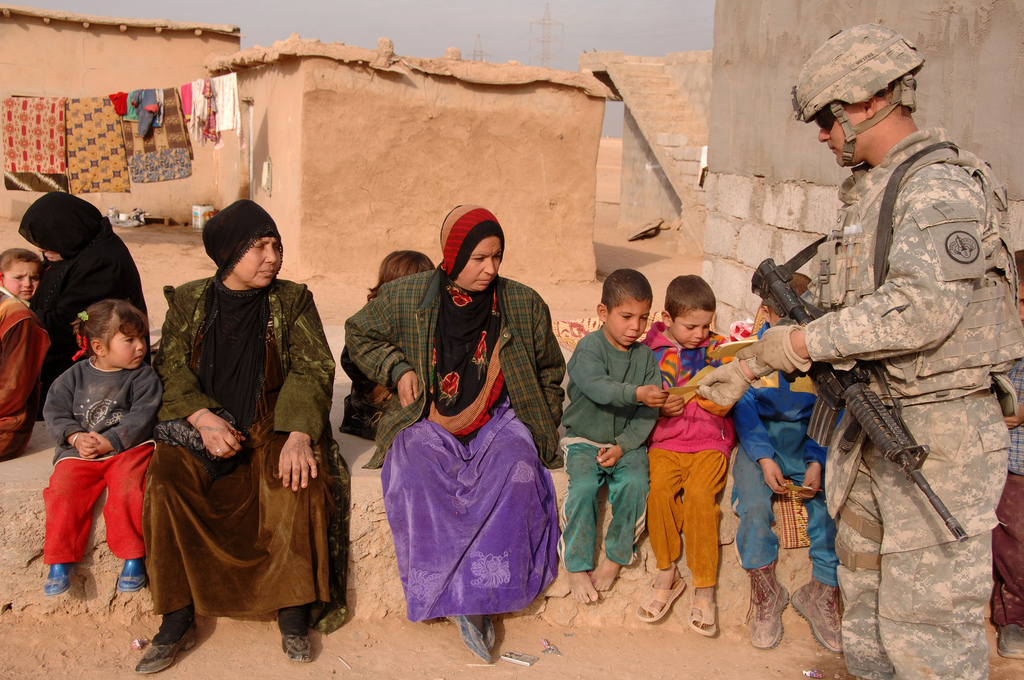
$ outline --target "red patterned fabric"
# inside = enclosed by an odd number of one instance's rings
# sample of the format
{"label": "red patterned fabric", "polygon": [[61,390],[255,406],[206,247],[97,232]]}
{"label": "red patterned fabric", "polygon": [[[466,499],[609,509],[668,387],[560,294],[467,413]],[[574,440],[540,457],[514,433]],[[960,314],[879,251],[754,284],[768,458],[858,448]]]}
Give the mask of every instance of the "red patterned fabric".
{"label": "red patterned fabric", "polygon": [[12,173],[25,172],[63,174],[66,170],[65,131],[65,98],[55,97],[38,98],[32,97],[13,97],[3,99],[2,114],[4,161],[4,170]]}

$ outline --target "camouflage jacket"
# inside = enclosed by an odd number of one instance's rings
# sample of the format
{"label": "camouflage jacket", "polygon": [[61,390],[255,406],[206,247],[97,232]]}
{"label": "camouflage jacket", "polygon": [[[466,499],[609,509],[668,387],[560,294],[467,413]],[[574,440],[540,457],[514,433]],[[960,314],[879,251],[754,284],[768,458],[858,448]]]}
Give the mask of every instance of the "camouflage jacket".
{"label": "camouflage jacket", "polygon": [[882,195],[893,170],[917,151],[948,138],[942,129],[912,133],[889,151],[878,167],[856,169],[839,190],[843,206],[837,228],[819,250],[818,300],[830,313],[806,326],[805,339],[811,358],[846,368],[854,359],[883,360],[892,390],[907,403],[954,399],[990,386],[989,372],[1010,370],[1013,358],[1024,353],[1024,337],[1015,308],[1012,257],[1000,224],[977,176],[991,171],[967,151],[944,150],[913,168],[904,179],[894,207],[892,244],[888,256],[889,271],[883,284],[875,290],[873,264],[875,239]]}
{"label": "camouflage jacket", "polygon": [[[333,394],[335,366],[312,295],[305,285],[278,279],[271,283],[269,300],[274,333],[285,378],[275,408],[275,430],[279,432],[305,432],[316,443],[325,432],[330,436],[329,417]],[[183,418],[202,408],[218,409],[219,405],[213,398],[203,393],[197,376],[190,367],[196,340],[205,319],[206,296],[213,279],[202,279],[175,287],[167,286],[163,289],[168,303],[159,349],[153,364],[164,383],[163,402],[158,416],[160,420]]]}
{"label": "camouflage jacket", "polygon": [[[423,418],[427,412],[427,385],[439,307],[440,278],[436,270],[401,278],[384,285],[376,297],[345,323],[346,345],[354,362],[369,377],[391,389],[395,389],[398,378],[408,370],[415,370],[420,382],[420,391],[416,401],[403,409],[397,399],[392,399],[378,426],[376,454],[366,467],[379,469],[397,433]],[[535,291],[512,280],[499,278],[498,291],[503,319],[500,350],[501,366],[512,407],[533,435],[542,463],[549,468],[561,467],[563,461],[558,453],[558,430],[564,397],[561,385],[565,372],[565,362],[553,333],[548,307]]]}

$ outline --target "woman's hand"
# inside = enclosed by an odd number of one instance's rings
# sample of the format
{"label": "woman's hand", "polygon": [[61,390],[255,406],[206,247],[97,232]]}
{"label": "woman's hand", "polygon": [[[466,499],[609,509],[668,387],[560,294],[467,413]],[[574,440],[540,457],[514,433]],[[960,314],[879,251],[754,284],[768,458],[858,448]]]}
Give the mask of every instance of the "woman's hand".
{"label": "woman's hand", "polygon": [[406,407],[415,402],[418,396],[419,390],[419,382],[414,370],[410,370],[402,374],[397,383],[397,392],[402,408]]}
{"label": "woman's hand", "polygon": [[205,447],[212,456],[219,458],[230,458],[241,450],[241,445],[234,435],[228,422],[213,413],[208,409],[203,408],[188,417],[188,421],[199,431]]}
{"label": "woman's hand", "polygon": [[282,482],[282,486],[291,488],[294,493],[300,488],[307,488],[310,478],[317,478],[317,464],[311,446],[311,438],[307,434],[300,432],[291,432],[280,453],[278,475]]}

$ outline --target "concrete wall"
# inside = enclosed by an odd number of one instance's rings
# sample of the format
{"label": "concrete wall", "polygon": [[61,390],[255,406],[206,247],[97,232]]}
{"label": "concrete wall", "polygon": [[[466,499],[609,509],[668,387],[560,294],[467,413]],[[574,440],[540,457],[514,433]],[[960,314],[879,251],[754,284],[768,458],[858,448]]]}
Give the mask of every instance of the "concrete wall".
{"label": "concrete wall", "polygon": [[[36,96],[97,97],[131,89],[176,87],[207,74],[203,64],[210,55],[236,52],[239,47],[239,36],[206,31],[197,37],[193,31],[165,30],[158,34],[153,28],[127,26],[123,33],[117,26],[92,23],[86,29],[82,23],[55,20],[46,25],[40,17],[13,14],[0,20],[0,98],[13,95]],[[123,210],[137,208],[183,221],[191,218],[191,204],[218,203],[215,186],[238,173],[238,143],[234,133],[226,132],[224,148],[215,151],[211,145],[194,147],[193,173],[190,178],[165,182],[131,185],[131,193],[82,194],[82,198],[95,204],[105,213],[108,206],[117,206]],[[10,191],[0,187],[0,217],[18,219],[40,194],[34,192]]]}
{"label": "concrete wall", "polygon": [[1007,138],[1019,118],[1013,105],[1024,97],[1024,0],[879,0],[873,2],[806,0],[716,0],[704,274],[719,296],[719,326],[754,314],[758,300],[749,291],[751,269],[767,256],[783,261],[830,228],[838,207],[835,188],[850,172],[836,166],[833,155],[816,141],[817,128],[794,121],[790,93],[803,61],[836,30],[862,23],[881,23],[899,31],[920,49],[927,62],[918,77],[919,108],[914,116],[920,128],[944,126],[956,142],[989,161],[1010,192],[1013,247],[1024,248],[1024,155]]}
{"label": "concrete wall", "polygon": [[[668,53],[663,59],[658,59],[681,98],[673,98],[663,111],[658,111],[658,102],[654,96],[643,102],[627,102],[623,125],[623,148],[619,226],[625,231],[633,231],[659,218],[699,240],[704,228],[704,192],[698,184],[702,147],[708,143],[711,91],[712,51]],[[650,140],[645,139],[633,115],[630,105],[642,106],[648,110],[671,116],[671,133],[660,133]],[[673,189],[651,148],[652,143],[660,146],[667,162],[675,164],[671,171],[684,177],[682,185]]]}
{"label": "concrete wall", "polygon": [[632,232],[657,219],[672,223],[680,217],[682,209],[681,201],[665,174],[627,106],[624,112],[619,217],[618,226],[625,232]]}
{"label": "concrete wall", "polygon": [[[604,102],[576,88],[549,83],[487,85],[413,71],[402,73],[374,71],[361,64],[306,56],[300,68],[303,86],[301,120],[282,134],[300,153],[298,219],[301,229],[299,243],[306,276],[338,271],[374,277],[380,260],[391,250],[412,248],[423,251],[436,261],[440,259],[439,231],[445,214],[457,204],[477,203],[493,211],[505,229],[506,251],[502,274],[523,280],[572,281],[594,280],[596,266],[593,245],[596,192],[596,163]],[[253,77],[243,70],[239,75],[245,84]],[[275,178],[285,173],[279,172],[275,155]],[[270,137],[271,147],[282,142]]]}
{"label": "concrete wall", "polygon": [[690,114],[688,124],[692,126],[691,142],[703,146],[709,130],[712,88],[712,66],[713,52],[709,50],[668,53],[664,58],[666,71],[686,99]]}

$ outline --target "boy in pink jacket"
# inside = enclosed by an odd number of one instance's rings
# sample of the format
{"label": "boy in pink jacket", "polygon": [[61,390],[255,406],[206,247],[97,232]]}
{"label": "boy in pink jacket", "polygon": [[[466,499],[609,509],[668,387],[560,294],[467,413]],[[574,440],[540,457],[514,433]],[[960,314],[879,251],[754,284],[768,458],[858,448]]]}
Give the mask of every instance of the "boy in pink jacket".
{"label": "boy in pink jacket", "polygon": [[[710,637],[717,633],[715,594],[719,557],[718,531],[720,512],[716,497],[724,488],[728,470],[728,458],[737,437],[727,409],[698,396],[686,403],[683,396],[674,395],[661,407],[658,420],[649,440],[650,488],[647,511],[647,527],[659,570],[649,600],[638,608],[637,616],[646,623],[660,620],[686,587],[675,564],[682,552],[681,532],[685,539],[687,564],[693,575],[694,592],[688,623],[698,633]],[[726,339],[710,331],[717,301],[709,285],[698,275],[676,277],[667,287],[664,320],[653,325],[643,342],[652,349],[660,368],[664,388],[684,385],[705,366],[717,366],[720,362],[708,358],[707,352]]]}

